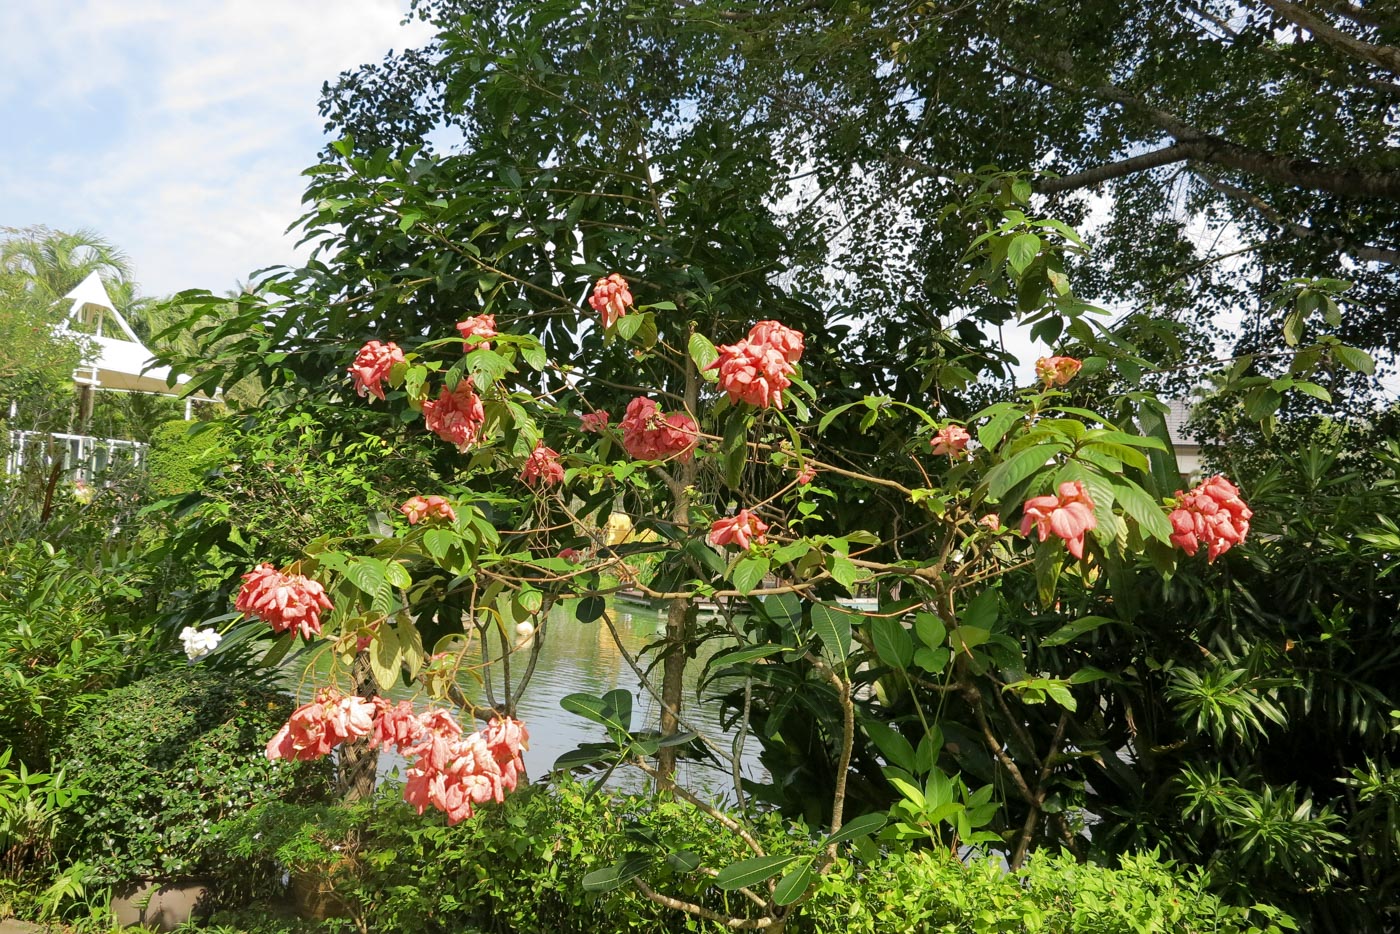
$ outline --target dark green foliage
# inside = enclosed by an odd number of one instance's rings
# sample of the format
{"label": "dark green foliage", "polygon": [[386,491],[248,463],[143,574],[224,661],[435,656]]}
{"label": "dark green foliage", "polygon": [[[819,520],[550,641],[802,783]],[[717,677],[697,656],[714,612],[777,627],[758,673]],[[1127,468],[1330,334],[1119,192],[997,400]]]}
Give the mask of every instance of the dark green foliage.
{"label": "dark green foliage", "polygon": [[[668,865],[650,844],[698,857],[702,867],[718,869],[752,854],[695,809],[645,796],[590,793],[567,783],[554,789],[526,789],[454,828],[416,817],[388,788],[380,801],[339,812],[275,806],[256,809],[229,827],[229,840],[239,851],[277,859],[290,870],[342,866],[336,891],[350,900],[356,927],[407,932],[560,932],[686,931],[720,929],[655,904],[630,885],[597,894],[584,890],[583,877],[632,853],[650,853],[640,878],[659,892],[692,898],[712,908],[745,909],[737,892],[725,897],[702,873]],[[1045,932],[1243,932],[1272,921],[1288,926],[1286,917],[1260,905],[1250,912],[1229,908],[1207,892],[1203,876],[1179,872],[1152,855],[1125,856],[1117,870],[1053,856],[1035,859],[1019,874],[1007,874],[994,860],[961,864],[940,851],[893,851],[868,864],[848,853],[836,863],[786,927],[792,934],[904,934],[913,930],[963,932],[1038,930]],[[804,835],[769,816],[759,822],[759,838],[770,853],[801,852],[813,845]]]}
{"label": "dark green foliage", "polygon": [[[216,426],[208,426],[203,423],[178,420],[161,424],[153,434],[151,445],[146,457],[146,467],[152,492],[158,496],[173,496],[185,494],[198,489],[204,480],[206,473],[224,460],[219,456],[227,452],[221,442],[222,431]],[[190,433],[192,428],[203,429],[194,434]]]}
{"label": "dark green foliage", "polygon": [[71,780],[94,793],[75,802],[65,821],[70,857],[96,865],[103,882],[123,883],[144,879],[171,880],[198,878],[222,867],[233,884],[241,877],[215,824],[262,801],[315,797],[327,789],[328,762],[305,764],[269,763],[262,754],[266,742],[285,721],[294,706],[281,692],[251,683],[248,678],[195,666],[148,678],[107,694],[67,738],[60,753]]}

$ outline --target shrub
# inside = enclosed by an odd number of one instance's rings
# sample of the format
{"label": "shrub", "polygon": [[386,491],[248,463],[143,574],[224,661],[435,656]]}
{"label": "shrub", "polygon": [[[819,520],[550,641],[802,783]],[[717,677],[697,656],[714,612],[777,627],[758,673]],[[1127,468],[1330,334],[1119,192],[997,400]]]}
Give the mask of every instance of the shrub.
{"label": "shrub", "polygon": [[326,762],[275,766],[262,756],[265,741],[289,716],[293,703],[275,690],[252,683],[246,674],[226,673],[199,667],[154,676],[113,692],[74,730],[61,751],[70,779],[94,793],[75,802],[66,826],[73,857],[98,863],[102,881],[175,880],[214,875],[238,883],[242,870],[226,851],[217,823],[262,801],[314,799],[327,791],[329,776]]}
{"label": "shrub", "polygon": [[152,491],[160,496],[174,496],[190,492],[199,488],[207,472],[222,463],[222,456],[227,454],[222,442],[223,428],[218,425],[200,425],[200,432],[191,436],[190,430],[196,423],[179,420],[162,423],[152,434],[151,447],[147,455],[146,463]]}
{"label": "shrub", "polygon": [[[341,876],[337,891],[349,900],[359,929],[406,931],[570,932],[681,931],[709,929],[695,919],[654,904],[629,885],[601,894],[584,891],[582,877],[631,853],[666,848],[699,856],[701,867],[720,868],[749,854],[692,808],[646,796],[588,792],[578,785],[533,787],[453,828],[418,818],[401,802],[380,798],[330,816],[320,809],[260,808],[231,825],[228,838],[251,856],[276,857],[291,872],[335,857],[354,866],[350,881]],[[787,927],[788,934],[905,934],[909,931],[964,932],[1029,931],[1054,932],[1244,932],[1292,926],[1287,917],[1265,906],[1234,909],[1207,892],[1204,874],[1179,871],[1153,854],[1125,856],[1118,868],[1078,863],[1066,856],[1036,856],[1018,873],[1007,873],[995,858],[961,863],[943,851],[874,852],[869,863],[843,853]],[[657,890],[681,896],[714,909],[743,912],[743,898],[713,889],[708,875],[657,859],[641,875]],[[809,850],[812,845],[803,830],[770,815],[759,820],[761,839],[769,852]]]}

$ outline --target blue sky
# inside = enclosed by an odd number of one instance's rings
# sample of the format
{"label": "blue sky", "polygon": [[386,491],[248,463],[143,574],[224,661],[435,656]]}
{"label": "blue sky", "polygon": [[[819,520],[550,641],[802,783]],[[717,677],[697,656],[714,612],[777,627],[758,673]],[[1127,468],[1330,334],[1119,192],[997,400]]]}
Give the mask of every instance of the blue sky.
{"label": "blue sky", "polygon": [[342,71],[429,37],[422,23],[402,24],[406,0],[4,0],[0,4],[0,35],[6,36],[6,58],[0,79],[0,226],[45,225],[59,229],[92,228],[127,252],[144,294],[162,295],[190,287],[224,291],[256,269],[296,259],[293,241],[282,232],[300,214],[301,170],[312,164],[325,140],[316,107],[321,85]]}

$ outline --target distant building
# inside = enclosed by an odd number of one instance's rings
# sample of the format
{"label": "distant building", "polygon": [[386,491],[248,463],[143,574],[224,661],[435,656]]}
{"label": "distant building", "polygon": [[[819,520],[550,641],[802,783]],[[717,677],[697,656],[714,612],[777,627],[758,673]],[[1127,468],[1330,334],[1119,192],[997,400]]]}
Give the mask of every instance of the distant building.
{"label": "distant building", "polygon": [[1197,440],[1188,433],[1187,426],[1193,411],[1191,404],[1181,399],[1170,399],[1165,401],[1169,408],[1166,417],[1166,426],[1178,464],[1179,471],[1184,477],[1196,474],[1201,470],[1201,447]]}

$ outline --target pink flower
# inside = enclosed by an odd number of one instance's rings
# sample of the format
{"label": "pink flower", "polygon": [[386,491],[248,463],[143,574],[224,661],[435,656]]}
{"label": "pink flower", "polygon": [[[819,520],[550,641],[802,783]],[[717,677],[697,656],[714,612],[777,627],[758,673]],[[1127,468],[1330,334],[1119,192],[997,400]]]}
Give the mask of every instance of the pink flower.
{"label": "pink flower", "polygon": [[533,485],[536,481],[541,481],[546,485],[553,485],[563,482],[565,475],[564,468],[560,462],[558,452],[539,441],[522,468],[521,478],[525,483]]}
{"label": "pink flower", "polygon": [[624,278],[616,272],[607,277],[598,279],[589,300],[590,306],[601,315],[604,329],[610,329],[633,305],[633,297]]}
{"label": "pink flower", "polygon": [[422,814],[429,806],[444,811],[450,826],[474,815],[473,805],[503,800],[505,792],[514,790],[523,771],[522,751],[528,748],[528,732],[520,721],[493,719],[483,731],[463,735],[460,726],[444,711],[434,711],[418,718],[423,730],[415,745],[401,747],[405,753],[419,757],[408,770],[404,798]]}
{"label": "pink flower", "polygon": [[935,434],[930,441],[933,455],[946,455],[954,458],[964,453],[970,440],[970,436],[966,429],[957,425],[948,425]]}
{"label": "pink flower", "polygon": [[1068,481],[1059,485],[1058,496],[1045,496],[1032,498],[1025,503],[1020,534],[1028,535],[1033,525],[1038,525],[1040,542],[1044,542],[1052,534],[1064,539],[1069,553],[1079,560],[1083,558],[1085,534],[1098,526],[1093,510],[1094,504],[1080,481]]}
{"label": "pink flower", "polygon": [[810,464],[805,464],[797,474],[796,481],[801,487],[810,484],[815,478],[817,474],[816,468]]}
{"label": "pink flower", "polygon": [[414,713],[412,705],[407,699],[392,706],[381,697],[375,697],[374,702],[378,710],[371,735],[371,746],[387,745],[402,749],[412,746],[424,728]]}
{"label": "pink flower", "polygon": [[583,557],[583,553],[576,549],[567,547],[559,551],[557,558],[572,562],[576,562]]}
{"label": "pink flower", "polygon": [[1238,489],[1223,476],[1214,476],[1204,481],[1189,493],[1176,492],[1181,505],[1168,516],[1174,529],[1170,541],[1180,547],[1190,556],[1195,556],[1202,541],[1208,546],[1208,562],[1212,562],[1235,545],[1243,542],[1248,533],[1252,511],[1240,497]]}
{"label": "pink flower", "polygon": [[748,550],[753,543],[761,544],[766,541],[765,534],[769,526],[749,510],[743,509],[735,516],[716,520],[708,537],[709,542],[719,548],[733,543],[743,550]]}
{"label": "pink flower", "polygon": [[456,445],[459,451],[464,451],[479,440],[480,432],[485,420],[484,408],[480,398],[472,388],[469,380],[463,379],[457,385],[456,390],[450,391],[444,387],[436,401],[424,401],[423,412],[428,429],[444,440]]}
{"label": "pink flower", "polygon": [[410,525],[414,525],[421,521],[440,519],[450,522],[456,522],[457,516],[446,498],[436,495],[425,496],[417,495],[404,502],[398,510],[407,517]]}
{"label": "pink flower", "polygon": [[1001,528],[1001,520],[999,514],[995,513],[989,513],[978,519],[978,524],[987,530],[995,532]]}
{"label": "pink flower", "polygon": [[610,417],[608,412],[604,411],[586,413],[581,416],[581,422],[580,431],[587,433],[598,433],[603,431],[607,427]]}
{"label": "pink flower", "polygon": [[346,369],[350,372],[356,393],[362,397],[371,394],[381,400],[385,399],[383,384],[388,378],[391,367],[396,363],[405,362],[405,358],[401,349],[392,342],[386,344],[376,340],[372,340],[365,344],[358,352],[351,366]]}
{"label": "pink flower", "polygon": [[337,744],[371,735],[378,709],[374,702],[357,696],[342,697],[330,690],[321,690],[313,701],[298,708],[291,715],[288,721],[268,743],[265,753],[269,760],[277,759],[310,760],[328,754]]}
{"label": "pink flower", "polygon": [[[489,339],[498,335],[496,327],[494,314],[482,314],[467,319],[456,324],[456,328],[464,339],[464,353],[476,349],[490,350],[491,344]],[[465,339],[477,335],[481,340],[474,346]]]}
{"label": "pink flower", "polygon": [[662,416],[656,403],[644,397],[636,397],[629,405],[620,426],[623,432],[623,445],[629,456],[638,460],[665,460],[673,458],[688,462],[693,455],[693,449],[698,439],[698,425],[687,413],[677,412]]}
{"label": "pink flower", "polygon": [[1037,376],[1048,386],[1064,386],[1081,370],[1082,362],[1078,359],[1066,356],[1053,356],[1047,358],[1043,357],[1038,359],[1035,365]]}
{"label": "pink flower", "polygon": [[321,633],[321,610],[332,610],[333,606],[320,583],[300,575],[285,575],[270,564],[264,563],[242,576],[244,583],[240,589],[235,605],[239,611],[259,618],[270,624],[275,632],[280,633],[296,628],[304,639]]}
{"label": "pink flower", "polygon": [[736,344],[719,346],[719,357],[706,369],[719,369],[718,382],[733,403],[745,402],[760,408],[781,405],[781,393],[790,386],[790,377],[795,371],[794,365],[803,351],[803,334],[774,321],[762,321],[751,328],[748,338]]}

